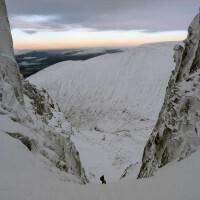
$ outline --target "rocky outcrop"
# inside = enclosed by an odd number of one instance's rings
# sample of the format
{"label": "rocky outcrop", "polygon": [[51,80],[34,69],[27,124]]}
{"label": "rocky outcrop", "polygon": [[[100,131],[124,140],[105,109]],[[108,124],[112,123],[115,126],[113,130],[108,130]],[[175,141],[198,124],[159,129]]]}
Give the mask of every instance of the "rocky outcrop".
{"label": "rocky outcrop", "polygon": [[[16,62],[14,58],[13,45],[9,22],[8,20],[6,7],[5,2],[5,0],[1,0],[0,3],[0,36],[1,40],[0,45],[0,61],[1,59],[0,68],[0,98],[3,102],[4,100],[4,96],[6,96],[6,103],[8,104],[12,104],[13,102],[13,97],[17,98],[20,104],[23,104],[23,99],[21,89],[21,80],[19,72],[19,69]],[[4,88],[6,88],[6,92],[4,92]]]}
{"label": "rocky outcrop", "polygon": [[3,54],[8,56],[14,59],[13,43],[11,34],[9,22],[7,12],[5,1],[6,0],[0,0],[0,36],[1,40],[0,47],[0,54]]}
{"label": "rocky outcrop", "polygon": [[121,174],[120,180],[125,178],[127,177],[131,177],[131,179],[134,178],[136,179],[141,166],[141,163],[137,162],[134,164],[132,164],[126,168],[122,175]]}
{"label": "rocky outcrop", "polygon": [[174,48],[174,60],[176,63],[176,67],[171,76],[167,87],[165,99],[156,124],[152,133],[145,147],[142,160],[142,165],[138,177],[140,178],[152,176],[157,169],[176,159],[180,160],[192,154],[200,144],[200,41],[199,43],[200,33],[199,15],[196,16],[188,28],[188,35],[184,41],[184,48],[178,44]]}
{"label": "rocky outcrop", "polygon": [[36,86],[32,85],[27,81],[23,80],[23,90],[25,97],[25,105],[28,110],[29,115],[34,117],[32,117],[34,122],[42,131],[41,135],[43,135],[43,143],[39,144],[38,151],[45,157],[50,160],[52,164],[59,168],[61,170],[80,177],[83,182],[84,183],[88,182],[87,177],[86,179],[85,173],[80,160],[79,153],[76,149],[70,138],[73,133],[72,127],[65,119],[58,106],[58,105],[54,104],[48,93],[43,89],[37,89]]}
{"label": "rocky outcrop", "polygon": [[[0,80],[0,130],[1,134],[6,134],[18,140],[27,147],[28,150],[35,154],[36,159],[40,158],[47,166],[51,170],[56,172],[59,177],[62,173],[62,180],[65,175],[71,178],[64,178],[64,180],[71,180],[75,182],[84,183],[88,182],[80,160],[79,154],[70,138],[73,133],[72,127],[65,119],[59,108],[53,101],[45,90],[37,88],[21,78],[17,64],[14,58],[12,43],[12,39],[7,15],[5,2],[4,0],[0,0]],[[3,120],[6,119],[7,125],[3,126],[1,120]]]}

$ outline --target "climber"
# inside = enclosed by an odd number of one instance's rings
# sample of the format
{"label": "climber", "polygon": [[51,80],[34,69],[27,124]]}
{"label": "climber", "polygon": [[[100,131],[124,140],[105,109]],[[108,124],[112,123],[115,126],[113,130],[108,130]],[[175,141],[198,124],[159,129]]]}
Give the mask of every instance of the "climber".
{"label": "climber", "polygon": [[106,182],[104,178],[104,176],[103,174],[100,178],[100,179],[102,182],[102,184],[106,184]]}

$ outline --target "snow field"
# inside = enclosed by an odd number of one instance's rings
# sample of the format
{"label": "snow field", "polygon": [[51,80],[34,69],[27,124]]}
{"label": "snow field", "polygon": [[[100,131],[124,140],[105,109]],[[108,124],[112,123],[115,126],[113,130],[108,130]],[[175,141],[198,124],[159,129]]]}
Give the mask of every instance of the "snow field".
{"label": "snow field", "polygon": [[[144,45],[128,49],[124,52],[109,55],[109,54],[90,59],[86,61],[72,61],[62,62],[47,68],[28,78],[30,82],[38,86],[46,89],[50,95],[58,104],[68,121],[76,128],[80,130],[80,134],[75,134],[74,138],[74,142],[79,151],[81,160],[88,176],[91,182],[98,182],[100,174],[104,174],[108,181],[114,181],[118,179],[126,168],[130,165],[141,160],[142,155],[145,144],[152,130],[163,102],[167,84],[172,70],[175,65],[173,61],[173,50],[174,42],[164,42]],[[101,139],[105,136],[105,140]]]}

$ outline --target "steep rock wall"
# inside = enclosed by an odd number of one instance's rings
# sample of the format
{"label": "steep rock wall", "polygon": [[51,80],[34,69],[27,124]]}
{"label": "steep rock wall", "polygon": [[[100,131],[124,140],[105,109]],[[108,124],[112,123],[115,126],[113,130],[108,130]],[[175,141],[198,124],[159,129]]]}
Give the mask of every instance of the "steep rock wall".
{"label": "steep rock wall", "polygon": [[200,144],[200,52],[199,31],[200,27],[199,20],[199,15],[196,15],[188,29],[188,37],[183,41],[185,45],[184,48],[178,44],[174,48],[174,60],[176,63],[176,67],[171,76],[167,87],[165,99],[156,124],[152,133],[145,147],[142,160],[142,166],[138,177],[140,178],[152,176],[156,169],[161,167],[173,160],[176,159],[180,160],[193,153]]}
{"label": "steep rock wall", "polygon": [[[0,47],[0,57],[1,61],[0,66],[0,81],[1,79],[0,88],[0,99],[4,100],[4,96],[7,96],[8,98],[6,98],[6,103],[8,104],[12,104],[13,102],[13,97],[17,98],[20,104],[23,104],[23,98],[21,90],[21,80],[19,72],[19,69],[16,62],[14,58],[13,45],[9,22],[7,15],[6,5],[5,4],[5,0],[1,0],[0,3],[0,40],[1,38]],[[10,91],[8,92],[4,92],[4,88],[7,88],[5,89]]]}
{"label": "steep rock wall", "polygon": [[73,132],[71,125],[66,121],[58,106],[56,105],[45,90],[38,90],[37,88],[21,78],[18,66],[14,58],[13,49],[13,45],[5,2],[4,0],[0,0],[0,134],[5,134],[22,142],[27,148],[31,152],[36,155],[34,159],[40,158],[42,162],[44,162],[48,168],[57,174],[61,179],[82,183],[88,182],[79,157],[79,154],[71,140],[70,137]]}

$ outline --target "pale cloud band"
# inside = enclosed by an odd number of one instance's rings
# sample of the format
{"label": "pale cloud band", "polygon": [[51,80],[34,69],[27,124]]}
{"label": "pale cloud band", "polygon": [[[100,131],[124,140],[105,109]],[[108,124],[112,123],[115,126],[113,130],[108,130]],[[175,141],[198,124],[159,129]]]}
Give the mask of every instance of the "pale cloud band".
{"label": "pale cloud band", "polygon": [[96,0],[30,0],[7,0],[8,9],[12,28],[16,28],[21,29],[28,33],[33,34],[34,32],[47,30],[56,31],[63,31],[70,30],[74,28],[86,28],[90,30],[104,31],[107,30],[146,30],[146,32],[153,32],[175,30],[185,30],[187,25],[191,20],[196,12],[198,12],[199,0],[173,0]]}

